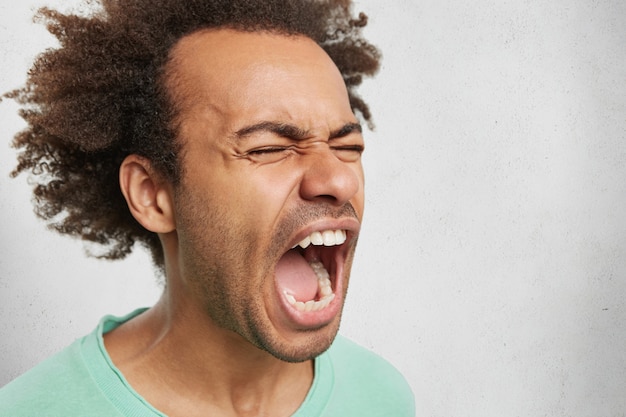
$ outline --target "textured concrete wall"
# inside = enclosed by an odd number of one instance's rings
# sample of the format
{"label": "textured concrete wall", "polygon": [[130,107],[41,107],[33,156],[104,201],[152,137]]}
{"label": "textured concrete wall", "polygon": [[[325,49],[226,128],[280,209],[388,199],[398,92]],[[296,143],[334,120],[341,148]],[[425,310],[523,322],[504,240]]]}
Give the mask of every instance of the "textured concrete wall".
{"label": "textured concrete wall", "polygon": [[[366,34],[384,50],[384,65],[376,81],[368,81],[362,90],[375,115],[377,130],[366,134],[367,209],[366,217],[342,332],[389,358],[406,376],[415,391],[419,416],[626,416],[626,28],[626,3],[616,0],[528,1],[366,1],[356,3],[372,17]],[[146,256],[140,253],[120,264],[84,259],[82,244],[51,234],[32,214],[25,178],[7,179],[15,157],[8,145],[12,133],[21,127],[13,102],[0,103],[0,233],[0,385],[85,333],[106,313],[121,314],[155,301],[159,293]],[[33,55],[52,41],[41,28],[29,23],[29,8],[44,2],[33,0],[0,4],[0,89],[5,90],[19,85]]]}

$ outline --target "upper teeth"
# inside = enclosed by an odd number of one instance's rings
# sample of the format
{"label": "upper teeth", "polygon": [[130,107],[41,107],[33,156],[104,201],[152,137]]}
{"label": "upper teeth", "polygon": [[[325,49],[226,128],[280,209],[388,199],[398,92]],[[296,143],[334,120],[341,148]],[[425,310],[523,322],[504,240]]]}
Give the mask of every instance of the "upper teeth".
{"label": "upper teeth", "polygon": [[345,230],[326,230],[321,232],[317,231],[312,233],[301,241],[295,246],[299,246],[305,249],[311,244],[319,246],[319,245],[330,246],[339,245],[343,244],[346,240],[347,236]]}

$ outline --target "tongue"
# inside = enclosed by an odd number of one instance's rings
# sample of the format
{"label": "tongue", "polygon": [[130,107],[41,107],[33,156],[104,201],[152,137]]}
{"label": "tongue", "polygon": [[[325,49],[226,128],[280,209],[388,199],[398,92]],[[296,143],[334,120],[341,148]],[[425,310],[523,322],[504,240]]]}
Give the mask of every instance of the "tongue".
{"label": "tongue", "polygon": [[285,291],[293,296],[298,301],[304,302],[315,299],[318,288],[318,278],[307,261],[295,250],[289,250],[279,261],[275,270],[275,274],[278,287],[281,292]]}

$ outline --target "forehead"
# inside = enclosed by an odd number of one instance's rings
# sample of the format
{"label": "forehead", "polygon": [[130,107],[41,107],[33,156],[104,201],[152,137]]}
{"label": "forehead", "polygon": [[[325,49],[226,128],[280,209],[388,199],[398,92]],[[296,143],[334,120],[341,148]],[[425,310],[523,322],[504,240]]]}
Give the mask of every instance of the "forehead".
{"label": "forehead", "polygon": [[321,119],[328,119],[333,112],[343,122],[353,118],[346,89],[340,72],[325,51],[309,38],[302,36],[290,36],[266,32],[243,32],[227,29],[217,29],[198,32],[181,39],[172,50],[169,68],[168,90],[181,106],[184,113],[200,115],[212,113],[235,123],[237,118],[254,119],[258,121],[280,119],[298,119],[310,128]]}

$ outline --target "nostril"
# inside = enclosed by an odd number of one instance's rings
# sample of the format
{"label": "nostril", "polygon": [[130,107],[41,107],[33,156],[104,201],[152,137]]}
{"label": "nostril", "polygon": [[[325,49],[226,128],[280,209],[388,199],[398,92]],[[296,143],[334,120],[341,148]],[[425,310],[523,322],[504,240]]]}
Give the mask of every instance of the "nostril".
{"label": "nostril", "polygon": [[318,200],[324,201],[333,205],[337,205],[337,198],[331,195],[321,195],[316,197],[317,201]]}

